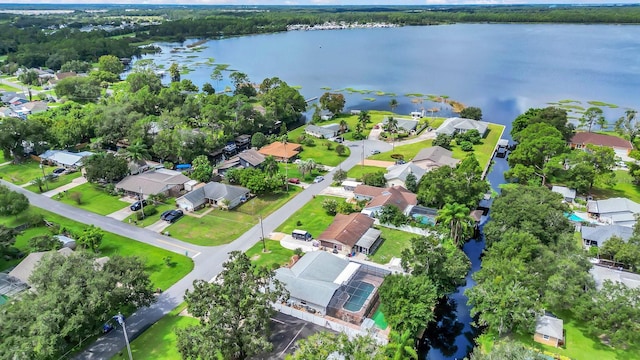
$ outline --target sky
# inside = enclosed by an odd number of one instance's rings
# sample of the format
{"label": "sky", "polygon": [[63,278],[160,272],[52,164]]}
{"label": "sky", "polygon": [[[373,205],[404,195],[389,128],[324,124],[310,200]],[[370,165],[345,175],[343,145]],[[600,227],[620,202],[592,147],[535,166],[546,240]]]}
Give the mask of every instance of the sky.
{"label": "sky", "polygon": [[[54,0],[30,0],[28,4],[76,4],[80,3],[85,4],[172,4],[177,5],[181,4],[202,5],[333,5],[430,5],[495,4],[608,4],[625,4],[638,3],[640,0],[397,0],[399,1],[391,0]],[[19,0],[0,0],[0,4],[14,3],[23,3]]]}

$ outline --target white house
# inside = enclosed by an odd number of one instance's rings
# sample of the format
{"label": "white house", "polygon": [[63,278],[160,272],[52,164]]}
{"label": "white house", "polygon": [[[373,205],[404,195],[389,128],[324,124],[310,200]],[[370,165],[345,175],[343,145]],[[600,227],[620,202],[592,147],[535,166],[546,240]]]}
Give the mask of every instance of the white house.
{"label": "white house", "polygon": [[488,128],[489,123],[487,122],[470,119],[456,117],[445,119],[445,121],[436,130],[437,135],[443,134],[453,136],[458,133],[463,133],[473,129],[477,130],[480,134],[481,138],[485,136]]}
{"label": "white house", "polygon": [[181,197],[176,199],[176,204],[181,208],[188,211],[196,210],[208,203],[214,206],[232,209],[244,202],[249,198],[249,190],[242,187],[229,185],[216,182],[210,182],[205,185],[195,189]]}

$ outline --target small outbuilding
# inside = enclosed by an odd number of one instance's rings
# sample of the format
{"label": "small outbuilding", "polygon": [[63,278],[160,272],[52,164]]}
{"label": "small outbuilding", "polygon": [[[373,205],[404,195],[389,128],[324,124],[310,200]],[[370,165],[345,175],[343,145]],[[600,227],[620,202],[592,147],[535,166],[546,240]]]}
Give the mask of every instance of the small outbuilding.
{"label": "small outbuilding", "polygon": [[564,337],[563,320],[549,315],[543,315],[536,320],[536,328],[534,336],[534,341],[547,345],[558,347],[564,344]]}
{"label": "small outbuilding", "polygon": [[576,191],[575,189],[571,189],[567,187],[561,186],[553,186],[552,189],[553,192],[558,193],[562,195],[565,202],[569,203],[573,203],[575,199],[576,195]]}

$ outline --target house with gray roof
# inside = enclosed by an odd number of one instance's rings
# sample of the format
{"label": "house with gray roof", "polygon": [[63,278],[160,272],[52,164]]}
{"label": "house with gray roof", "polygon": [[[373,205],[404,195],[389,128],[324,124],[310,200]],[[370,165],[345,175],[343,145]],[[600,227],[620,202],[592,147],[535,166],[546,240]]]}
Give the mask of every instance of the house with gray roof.
{"label": "house with gray roof", "polygon": [[558,347],[564,344],[564,337],[563,320],[549,315],[544,315],[537,318],[536,323],[536,327],[534,337],[534,341],[547,345]]}
{"label": "house with gray roof", "polygon": [[596,218],[601,222],[609,224],[614,224],[631,227],[636,223],[636,215],[640,213],[640,204],[626,198],[609,198],[611,199],[599,200],[592,200],[587,202],[587,211],[591,216]]}
{"label": "house with gray roof", "polygon": [[431,147],[421,149],[412,160],[411,162],[417,166],[427,171],[433,170],[443,166],[448,166],[455,168],[460,160],[453,158],[453,153],[451,151],[439,146],[433,146]]}
{"label": "house with gray roof", "polygon": [[553,186],[551,191],[562,195],[565,202],[569,203],[573,203],[575,199],[576,195],[576,191],[575,189],[571,189],[567,187],[561,186]]}
{"label": "house with gray roof", "polygon": [[253,149],[249,149],[241,152],[220,164],[214,171],[215,172],[220,175],[224,175],[228,170],[236,168],[260,168],[264,162],[266,158],[266,156]]}
{"label": "house with gray roof", "polygon": [[[418,121],[414,119],[394,117],[392,118],[397,122],[397,126],[399,131],[403,131],[408,133],[415,130],[416,129],[419,122],[420,121]],[[389,119],[390,118],[385,116],[382,122],[384,129],[384,126],[388,123]]]}
{"label": "house with gray roof", "polygon": [[115,185],[116,190],[121,190],[131,195],[138,196],[141,192],[143,195],[162,194],[169,196],[176,196],[184,188],[184,184],[192,180],[178,171],[163,168],[145,172],[135,175],[131,175],[126,177]]}
{"label": "house with gray roof", "polygon": [[70,152],[66,150],[48,150],[39,156],[40,160],[63,167],[75,169],[81,167],[83,164],[83,159],[92,155],[92,152],[86,151],[76,153]]}
{"label": "house with gray roof", "polygon": [[387,187],[400,186],[406,188],[406,179],[409,174],[413,174],[416,178],[416,183],[420,181],[426,170],[416,165],[412,161],[407,163],[398,165],[394,165],[387,168],[387,172],[384,176],[387,182]]}
{"label": "house with gray roof", "polygon": [[457,117],[453,117],[445,120],[435,131],[437,135],[443,134],[451,136],[454,136],[459,133],[464,133],[470,130],[475,129],[480,133],[481,137],[485,137],[488,127],[489,123],[487,122]]}
{"label": "house with gray roof", "polygon": [[617,225],[613,225],[595,226],[596,227],[586,226],[582,226],[580,230],[584,246],[593,246],[602,247],[605,242],[615,236],[621,238],[626,243],[633,234],[633,228],[626,226]]}
{"label": "house with gray roof", "polygon": [[327,308],[337,290],[344,284],[348,283],[355,274],[360,265],[323,251],[314,251],[306,254],[290,268],[280,268],[275,271],[275,278],[284,284],[290,295],[288,305],[304,306],[310,308],[323,315],[327,313]]}
{"label": "house with gray roof", "polygon": [[[19,263],[9,274],[9,276],[13,277],[30,286],[31,286],[29,279],[37,266],[42,259],[45,255],[50,253],[53,251],[47,251],[43,252],[32,252]],[[63,247],[56,251],[64,256],[68,256],[73,253],[73,250],[68,247]]]}
{"label": "house with gray roof", "polygon": [[248,200],[250,191],[242,187],[229,185],[217,182],[210,182],[205,185],[195,189],[188,193],[176,199],[176,205],[185,210],[190,211],[196,210],[208,204],[227,209],[231,209]]}
{"label": "house with gray roof", "polygon": [[[339,135],[339,124],[330,124],[326,126],[319,126],[311,124],[305,127],[305,133],[309,135],[317,138],[326,139],[331,139]],[[337,126],[330,126],[335,125]]]}

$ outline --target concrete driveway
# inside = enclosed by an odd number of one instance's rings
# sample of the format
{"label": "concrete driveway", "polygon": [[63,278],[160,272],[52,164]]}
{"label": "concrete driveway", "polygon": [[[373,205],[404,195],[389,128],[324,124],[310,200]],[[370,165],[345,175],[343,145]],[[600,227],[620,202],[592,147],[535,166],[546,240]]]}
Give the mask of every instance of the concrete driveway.
{"label": "concrete driveway", "polygon": [[164,232],[163,231],[172,224],[166,221],[162,220],[158,220],[158,221],[144,228],[158,233]]}
{"label": "concrete driveway", "polygon": [[132,214],[134,213],[130,208],[128,205],[127,207],[107,215],[105,216],[115,219],[119,221],[122,221]]}

